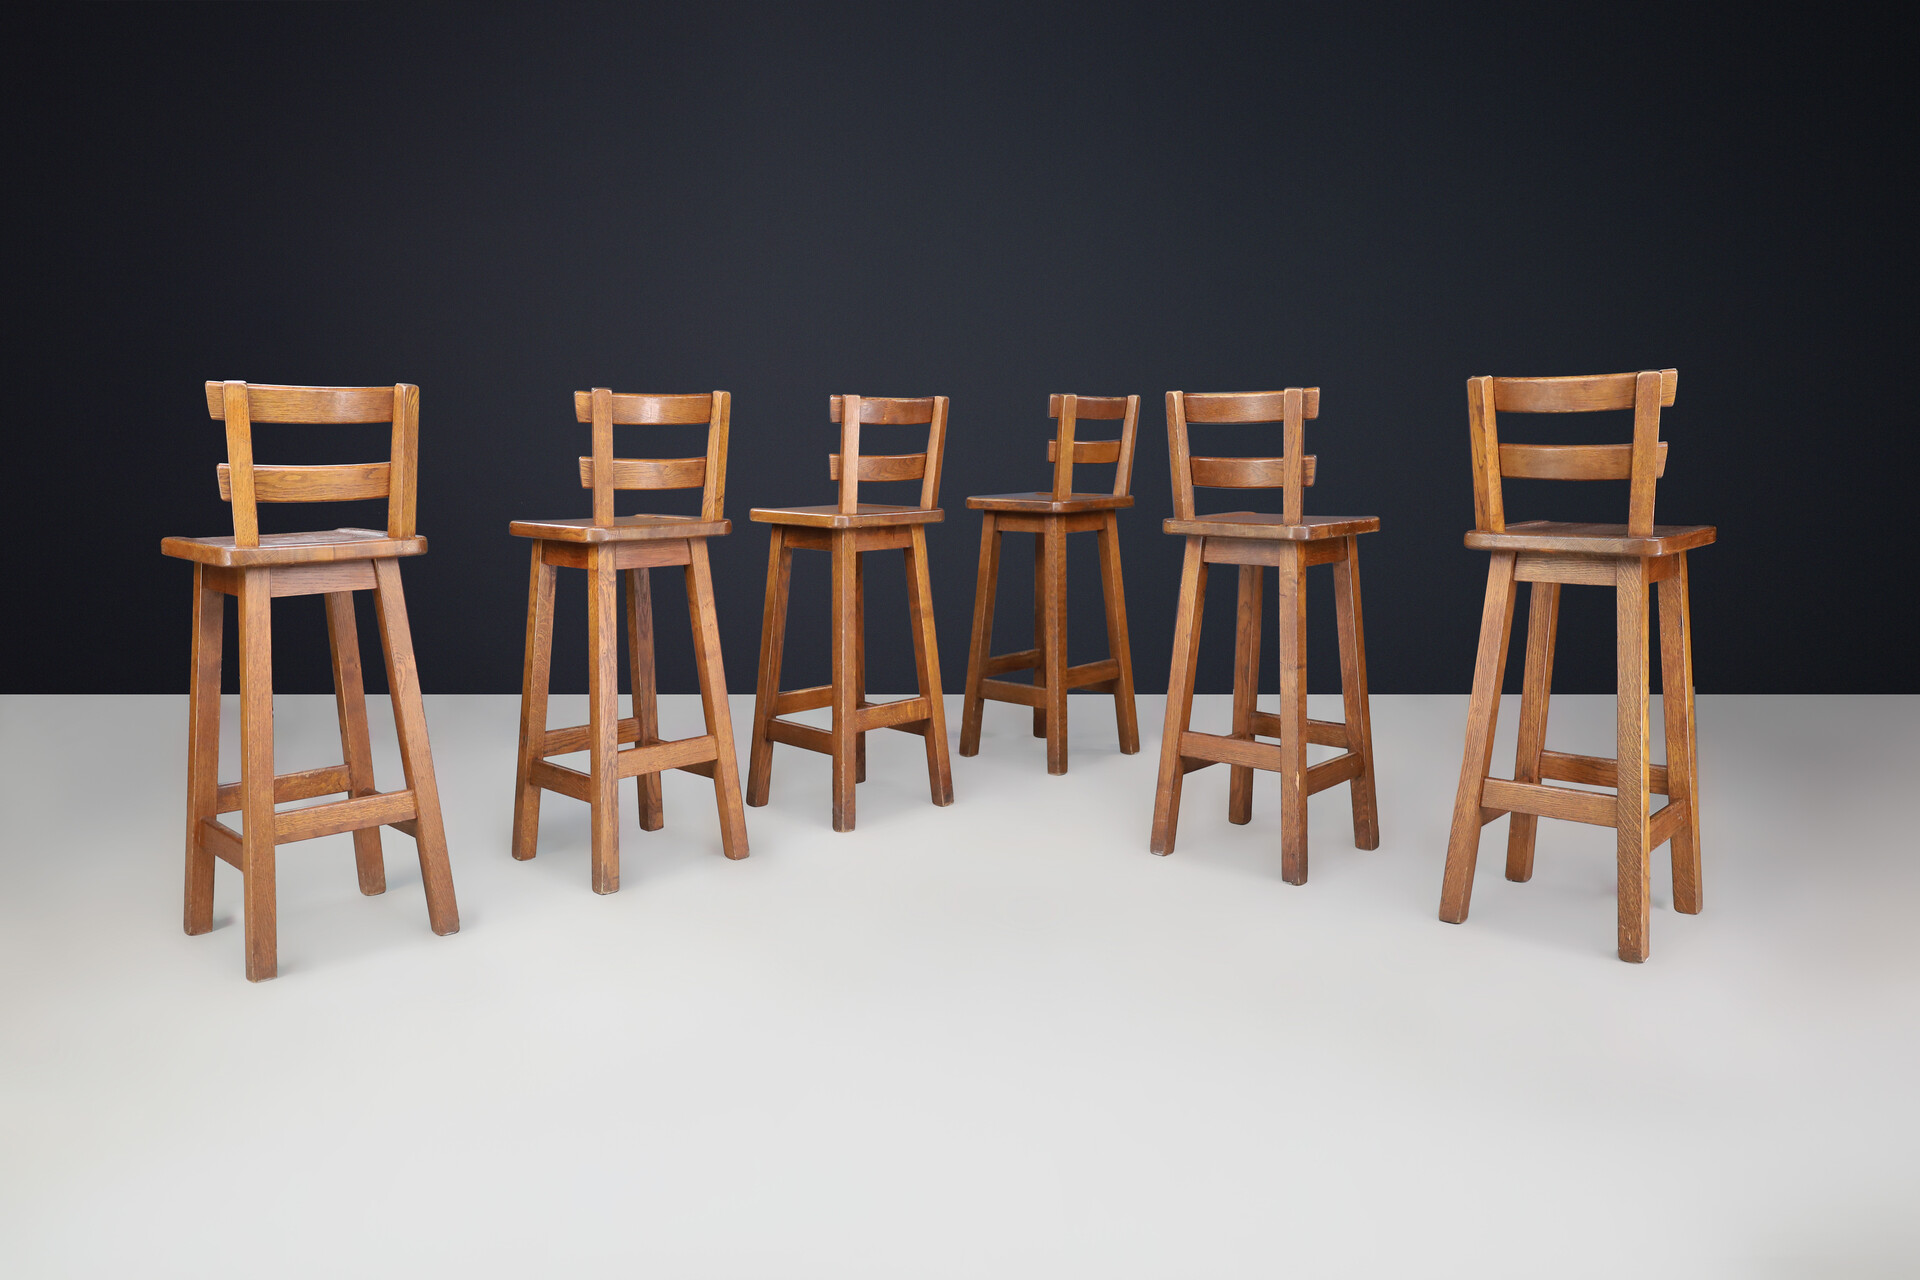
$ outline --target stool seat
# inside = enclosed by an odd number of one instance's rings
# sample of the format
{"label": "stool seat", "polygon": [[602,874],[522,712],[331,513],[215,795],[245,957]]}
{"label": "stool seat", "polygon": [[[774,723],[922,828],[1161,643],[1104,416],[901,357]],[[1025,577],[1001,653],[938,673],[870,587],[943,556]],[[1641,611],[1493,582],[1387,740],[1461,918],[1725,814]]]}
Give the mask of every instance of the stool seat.
{"label": "stool seat", "polygon": [[342,528],[327,531],[258,535],[259,546],[236,546],[233,535],[197,538],[173,537],[162,539],[161,550],[167,556],[219,567],[265,567],[317,563],[397,558],[425,554],[428,540],[423,536],[392,538],[384,531],[354,528]]}
{"label": "stool seat", "polygon": [[944,511],[938,508],[920,508],[882,504],[858,503],[856,513],[842,513],[835,504],[750,509],[750,517],[753,522],[835,529],[852,529],[933,523],[944,521]]}
{"label": "stool seat", "polygon": [[966,500],[968,509],[1001,512],[1037,514],[1075,514],[1085,512],[1124,509],[1134,505],[1131,494],[1072,493],[1064,499],[1056,499],[1051,492],[1040,491],[971,496]]}
{"label": "stool seat", "polygon": [[1630,535],[1627,524],[1601,524],[1539,520],[1507,525],[1503,531],[1470,530],[1465,536],[1465,547],[1478,550],[1635,557],[1655,557],[1672,555],[1716,542],[1717,528],[1703,525],[1653,526],[1649,534],[1641,536]]}
{"label": "stool seat", "polygon": [[1169,518],[1163,522],[1163,529],[1168,535],[1195,537],[1222,537],[1298,541],[1308,541],[1345,537],[1378,531],[1381,525],[1378,517],[1343,517],[1309,516],[1292,525],[1277,515],[1248,512],[1231,512],[1202,516],[1192,519]]}
{"label": "stool seat", "polygon": [[510,522],[509,531],[513,536],[550,541],[581,543],[599,543],[723,536],[730,532],[731,523],[728,519],[704,520],[690,516],[641,514],[614,518],[611,524],[596,524],[592,517],[516,521]]}

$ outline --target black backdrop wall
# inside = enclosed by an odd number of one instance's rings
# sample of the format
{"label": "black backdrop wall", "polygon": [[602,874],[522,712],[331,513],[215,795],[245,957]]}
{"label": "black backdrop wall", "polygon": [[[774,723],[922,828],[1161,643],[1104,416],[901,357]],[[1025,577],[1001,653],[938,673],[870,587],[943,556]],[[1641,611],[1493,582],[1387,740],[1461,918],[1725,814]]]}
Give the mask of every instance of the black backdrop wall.
{"label": "black backdrop wall", "polygon": [[[7,507],[15,572],[3,677],[10,691],[165,692],[185,689],[189,570],[158,555],[161,536],[229,529],[213,480],[224,442],[201,401],[203,379],[422,386],[422,525],[433,551],[405,571],[429,691],[516,691],[527,575],[509,518],[586,513],[572,458],[588,447],[568,408],[574,388],[733,391],[732,534],[714,552],[731,686],[752,689],[767,538],[749,505],[830,500],[828,394],[948,394],[953,401],[942,524],[931,532],[946,687],[960,688],[979,530],[964,496],[1044,484],[1047,392],[1143,395],[1142,444],[1124,545],[1140,689],[1163,690],[1179,550],[1157,527],[1169,508],[1163,391],[1323,387],[1310,511],[1382,515],[1362,554],[1372,668],[1378,691],[1459,691],[1469,683],[1485,560],[1459,544],[1471,521],[1463,385],[1467,376],[1681,369],[1662,519],[1717,522],[1723,541],[1695,558],[1698,681],[1704,691],[1914,691],[1907,405],[1912,329],[1894,303],[1912,279],[1884,174],[1910,161],[1904,81],[1876,62],[1893,33],[1720,21],[1697,29],[1550,6],[1428,16],[1278,5],[1243,14],[1179,6],[1047,16],[1033,8],[640,7],[74,6],[39,11],[9,57],[24,238],[15,238]],[[1561,689],[1612,689],[1610,599],[1574,591],[1561,633]],[[903,591],[886,555],[872,569],[873,687],[908,688]],[[324,633],[315,601],[283,602],[275,642],[281,689],[325,689]],[[381,428],[260,432],[263,460],[318,461],[384,457]],[[824,678],[826,568],[804,563],[796,578],[791,678]],[[1513,488],[1509,512],[1624,519],[1624,485]],[[558,687],[584,688],[584,596],[562,578]],[[1090,546],[1071,562],[1076,661],[1102,652]],[[663,688],[693,688],[677,584],[661,582]],[[1027,633],[1025,556],[1016,549],[1003,591],[1002,648]],[[377,521],[374,511],[269,507],[269,529]],[[1314,687],[1333,687],[1330,594],[1315,585]],[[1224,687],[1226,628],[1215,624],[1203,681]],[[1575,438],[1557,419],[1533,438]]]}

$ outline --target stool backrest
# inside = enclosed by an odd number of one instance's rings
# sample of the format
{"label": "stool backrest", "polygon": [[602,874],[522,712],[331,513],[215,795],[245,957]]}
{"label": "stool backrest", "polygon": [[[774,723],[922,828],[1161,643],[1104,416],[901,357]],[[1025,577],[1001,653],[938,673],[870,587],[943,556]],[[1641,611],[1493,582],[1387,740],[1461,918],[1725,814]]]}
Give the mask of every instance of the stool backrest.
{"label": "stool backrest", "polygon": [[[1053,500],[1064,501],[1073,493],[1073,465],[1116,463],[1112,494],[1124,497],[1129,491],[1140,397],[1084,397],[1068,394],[1050,395],[1049,416],[1059,421],[1055,440],[1049,442],[1048,457],[1054,465]],[[1081,441],[1076,438],[1078,422],[1084,420],[1121,420],[1121,434],[1118,440]]]}
{"label": "stool backrest", "polygon": [[[937,505],[949,400],[944,396],[916,398],[889,398],[835,395],[830,398],[830,418],[841,425],[841,450],[829,458],[830,477],[839,483],[838,511],[849,514],[857,512],[858,486],[861,481],[922,480],[920,507],[927,510]],[[921,454],[865,455],[861,453],[861,425],[918,425],[928,425],[927,446]],[[845,458],[854,458],[854,466],[842,465]]]}
{"label": "stool backrest", "polygon": [[[210,381],[204,385],[210,417],[225,423],[228,461],[218,467],[219,494],[232,505],[235,546],[259,547],[258,502],[326,502],[387,498],[389,538],[415,536],[419,389],[409,384],[365,388],[288,386]],[[254,465],[251,427],[255,424],[392,424],[389,462],[309,466]]]}
{"label": "stool backrest", "polygon": [[[1314,481],[1315,458],[1304,453],[1304,420],[1317,417],[1320,398],[1319,387],[1252,393],[1167,393],[1167,416],[1176,519],[1194,520],[1194,488],[1282,488],[1284,522],[1299,523],[1303,517],[1303,489]],[[1188,451],[1188,423],[1283,423],[1282,457],[1196,457]]]}
{"label": "stool backrest", "polygon": [[[1664,472],[1668,446],[1659,440],[1660,410],[1674,403],[1677,381],[1676,369],[1609,375],[1535,378],[1481,376],[1467,381],[1477,529],[1497,533],[1506,528],[1501,480],[1506,477],[1564,480],[1629,480],[1629,536],[1648,536],[1652,532],[1656,481]],[[1634,413],[1632,443],[1601,445],[1536,445],[1499,443],[1497,427],[1498,413],[1564,413],[1629,409]]]}
{"label": "stool backrest", "polygon": [[[615,490],[703,489],[701,520],[712,521],[722,519],[730,412],[730,393],[723,391],[692,394],[616,394],[603,387],[573,393],[577,422],[592,424],[592,455],[578,458],[582,488],[592,489],[594,524],[611,525],[615,520],[614,497]],[[709,429],[705,456],[674,458],[614,458],[612,427],[616,425],[703,425]]]}

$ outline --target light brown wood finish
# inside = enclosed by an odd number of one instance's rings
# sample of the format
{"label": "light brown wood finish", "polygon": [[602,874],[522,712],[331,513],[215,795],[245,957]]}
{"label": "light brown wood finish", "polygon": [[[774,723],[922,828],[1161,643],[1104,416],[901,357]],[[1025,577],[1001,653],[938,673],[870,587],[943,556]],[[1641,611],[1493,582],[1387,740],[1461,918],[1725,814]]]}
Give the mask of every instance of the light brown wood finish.
{"label": "light brown wood finish", "polygon": [[[1167,393],[1167,411],[1175,516],[1163,523],[1166,533],[1187,538],[1187,565],[1183,578],[1151,847],[1163,855],[1174,847],[1184,774],[1217,763],[1229,764],[1228,818],[1237,825],[1251,821],[1254,769],[1265,769],[1281,775],[1281,878],[1303,885],[1308,875],[1307,797],[1345,781],[1349,786],[1356,848],[1377,849],[1379,836],[1357,558],[1358,535],[1380,528],[1374,517],[1309,517],[1303,512],[1304,490],[1314,479],[1313,458],[1305,453],[1304,422],[1319,415],[1320,392],[1313,387],[1263,393]],[[1239,579],[1232,727],[1227,736],[1192,732],[1190,723],[1206,565],[1235,564]],[[1308,720],[1306,712],[1306,569],[1319,564],[1333,565],[1345,720],[1341,725]],[[1282,454],[1263,458],[1195,457],[1188,444],[1187,423],[1281,423]],[[1268,567],[1275,569],[1280,676],[1280,710],[1274,715],[1257,710],[1263,576]],[[1278,515],[1245,511],[1203,516],[1195,511],[1195,488],[1279,488],[1282,510]],[[1305,752],[1309,742],[1340,747],[1344,754],[1310,766]],[[1262,735],[1279,738],[1279,746],[1256,741]]]}
{"label": "light brown wood finish", "polygon": [[[211,930],[216,857],[243,873],[246,971],[256,982],[277,974],[276,846],[337,833],[352,833],[359,888],[371,896],[386,888],[379,826],[390,825],[417,839],[431,924],[441,934],[459,927],[398,570],[398,558],[425,553],[426,543],[415,530],[419,391],[408,384],[371,388],[309,388],[228,382],[205,383],[207,409],[225,428],[229,456],[216,472],[221,496],[232,504],[233,534],[164,539],[162,552],[195,564],[184,927],[190,935]],[[274,771],[271,601],[277,597],[324,595],[343,764],[276,776]],[[253,426],[286,423],[391,425],[390,458],[384,462],[292,467],[254,464]],[[382,794],[375,785],[352,591],[374,590],[408,786]],[[388,528],[262,535],[258,526],[258,503],[348,501],[386,497]],[[218,783],[221,620],[226,595],[235,596],[240,625],[241,778],[230,785]],[[278,814],[276,803],[344,794],[344,799]],[[225,811],[242,815],[238,834],[216,818]]]}
{"label": "light brown wood finish", "polygon": [[[1067,662],[1066,538],[1072,532],[1093,532],[1098,536],[1108,642],[1116,672],[1111,679],[1121,751],[1132,755],[1139,747],[1115,510],[1133,504],[1129,491],[1139,404],[1139,396],[1099,397],[1053,394],[1048,407],[1058,426],[1047,450],[1054,473],[1051,491],[972,496],[966,504],[983,512],[982,546],[959,751],[966,756],[977,754],[985,700],[1009,701],[1032,706],[1032,736],[1046,739],[1048,772],[1056,775],[1068,772],[1068,691],[1084,685]],[[1032,663],[1006,664],[1014,655],[991,655],[991,634],[1001,539],[1008,532],[1035,533],[1034,650]],[[1109,495],[1074,491],[1074,466],[1102,462],[1115,463],[1115,481]],[[1080,420],[1121,420],[1119,440],[1085,441],[1076,438]],[[992,673],[1031,669],[1031,686],[987,679]]]}
{"label": "light brown wood finish", "polygon": [[[1649,952],[1651,850],[1670,839],[1676,910],[1695,913],[1700,907],[1697,777],[1686,552],[1716,540],[1712,526],[1655,526],[1655,484],[1665,471],[1669,447],[1660,438],[1660,410],[1674,402],[1678,376],[1673,369],[1628,374],[1552,379],[1474,378],[1467,383],[1476,523],[1465,544],[1493,552],[1462,766],[1442,888],[1440,917],[1458,924],[1468,914],[1481,827],[1504,812],[1510,814],[1507,877],[1520,882],[1532,876],[1539,816],[1614,827],[1617,841],[1618,954],[1624,961],[1645,961]],[[1544,746],[1562,584],[1610,587],[1616,593],[1617,751],[1614,761],[1555,752]],[[1623,525],[1536,521],[1508,524],[1501,481],[1506,477],[1628,480],[1628,521]],[[1635,416],[1629,445],[1544,446],[1501,443],[1498,416],[1503,412],[1578,412],[1626,409]],[[1514,780],[1487,776],[1517,580],[1532,583],[1528,642]],[[1648,589],[1656,584],[1660,593],[1661,646],[1668,761],[1664,768],[1649,761],[1648,698],[1649,666]],[[1548,785],[1543,778],[1615,788],[1614,796]],[[1650,796],[1666,793],[1667,807],[1650,812]]]}
{"label": "light brown wood finish", "polygon": [[[589,804],[591,883],[597,893],[615,893],[620,885],[619,781],[634,777],[640,828],[650,831],[664,827],[661,773],[674,768],[710,777],[715,786],[723,851],[730,858],[746,857],[748,849],[706,542],[731,530],[723,512],[731,401],[729,392],[664,395],[619,393],[599,388],[573,394],[576,420],[590,425],[593,453],[579,462],[582,485],[592,490],[592,517],[511,522],[509,533],[533,540],[513,854],[522,860],[536,856],[540,791],[552,790]],[[669,742],[660,738],[650,569],[682,566],[707,733]],[[589,721],[583,726],[547,728],[554,576],[558,566],[585,570],[588,588]],[[708,446],[702,457],[668,459],[614,457],[614,426],[706,425]],[[702,488],[700,517],[613,513],[616,489]],[[619,582],[625,574],[631,718],[619,717]],[[548,759],[584,749],[590,754],[585,774]]]}
{"label": "light brown wood finish", "polygon": [[[866,775],[865,734],[881,727],[921,734],[926,744],[930,786],[935,804],[951,803],[951,785],[923,526],[945,518],[937,503],[948,404],[947,397],[885,398],[850,395],[830,397],[830,418],[840,424],[840,452],[830,455],[829,472],[839,497],[833,505],[753,508],[752,520],[772,525],[757,690],[745,800],[753,806],[767,803],[775,743],[825,753],[832,757],[832,816],[835,831],[852,831],[856,818],[856,786]],[[865,553],[896,549],[905,552],[911,631],[920,692],[913,698],[876,705],[865,696]],[[831,684],[786,692],[780,689],[792,559],[795,550],[824,550],[831,558]],[[870,456],[861,454],[862,426],[919,425],[928,426],[927,447],[921,454]],[[920,505],[911,507],[860,502],[860,483],[921,479]],[[781,718],[796,711],[832,708],[832,728],[823,730]]]}

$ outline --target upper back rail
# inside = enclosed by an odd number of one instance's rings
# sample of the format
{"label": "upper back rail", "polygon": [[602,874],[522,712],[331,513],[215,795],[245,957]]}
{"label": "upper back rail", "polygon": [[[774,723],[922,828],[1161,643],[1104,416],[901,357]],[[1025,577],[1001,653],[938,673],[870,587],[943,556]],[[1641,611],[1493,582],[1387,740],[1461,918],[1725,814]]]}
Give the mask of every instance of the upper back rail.
{"label": "upper back rail", "polygon": [[[574,392],[576,421],[592,424],[592,455],[579,457],[581,484],[593,493],[593,520],[598,526],[614,523],[614,493],[619,490],[703,489],[701,520],[714,522],[722,518],[730,415],[730,393],[666,394],[613,393],[607,387]],[[661,459],[616,458],[613,454],[612,427],[616,425],[707,425],[707,449],[704,456]]]}
{"label": "upper back rail", "polygon": [[[1049,396],[1049,416],[1058,422],[1055,439],[1049,442],[1048,456],[1054,467],[1053,500],[1066,501],[1073,493],[1073,466],[1078,463],[1095,464],[1116,463],[1116,469],[1112,493],[1118,497],[1129,493],[1139,406],[1138,394],[1121,397],[1089,397],[1057,393]],[[1077,422],[1081,420],[1121,420],[1121,435],[1117,440],[1077,441]]]}
{"label": "upper back rail", "polygon": [[[841,425],[841,450],[829,458],[830,477],[838,482],[838,511],[850,515],[858,511],[858,485],[863,479],[873,481],[922,479],[920,508],[931,509],[937,504],[949,400],[944,396],[904,398],[894,397],[866,397],[851,394],[830,396],[830,420]],[[926,450],[918,454],[863,456],[860,445],[861,425],[919,425],[928,425]],[[845,459],[854,459],[853,465],[845,465]]]}
{"label": "upper back rail", "polygon": [[[1280,487],[1283,491],[1283,521],[1295,525],[1303,519],[1303,489],[1313,482],[1314,459],[1304,453],[1304,421],[1319,416],[1320,388],[1293,388],[1281,391],[1241,393],[1167,393],[1167,416],[1176,519],[1194,519],[1194,487],[1261,488]],[[1283,423],[1283,453],[1281,457],[1249,458],[1194,457],[1189,451],[1188,423]]]}

